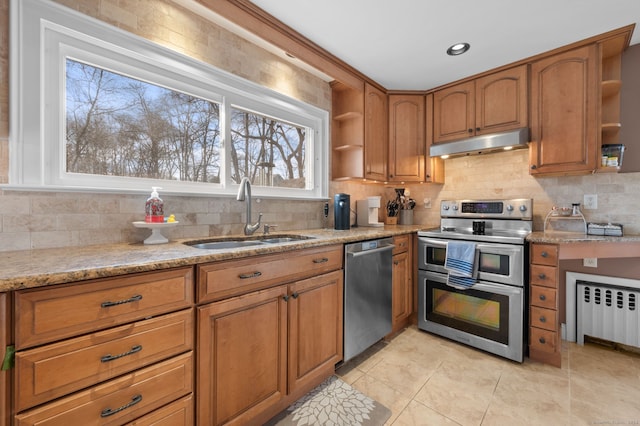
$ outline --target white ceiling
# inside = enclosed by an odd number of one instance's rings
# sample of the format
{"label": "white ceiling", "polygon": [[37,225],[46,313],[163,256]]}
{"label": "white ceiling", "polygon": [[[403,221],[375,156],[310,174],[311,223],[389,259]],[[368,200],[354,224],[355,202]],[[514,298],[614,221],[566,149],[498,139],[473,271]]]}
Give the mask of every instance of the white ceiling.
{"label": "white ceiling", "polygon": [[[426,90],[568,44],[640,21],[640,0],[382,0],[252,0],[253,3],[389,90]],[[469,42],[472,48],[463,56],[451,57],[446,55],[446,49],[456,42]],[[631,44],[640,43],[640,28],[635,28]]]}

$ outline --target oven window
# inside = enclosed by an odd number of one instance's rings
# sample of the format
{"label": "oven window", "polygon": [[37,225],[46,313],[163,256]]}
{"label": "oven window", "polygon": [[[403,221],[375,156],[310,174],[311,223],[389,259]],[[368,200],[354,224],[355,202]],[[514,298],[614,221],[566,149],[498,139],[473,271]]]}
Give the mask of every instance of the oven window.
{"label": "oven window", "polygon": [[509,256],[502,254],[497,254],[482,252],[481,250],[480,254],[478,267],[479,271],[489,273],[496,274],[504,276],[509,276],[510,273],[509,268]]}
{"label": "oven window", "polygon": [[509,320],[509,300],[508,296],[471,289],[462,291],[435,281],[427,280],[427,320],[457,329],[501,343],[508,344]]}
{"label": "oven window", "polygon": [[445,262],[446,254],[446,247],[442,247],[426,246],[426,262],[427,264],[444,266]]}

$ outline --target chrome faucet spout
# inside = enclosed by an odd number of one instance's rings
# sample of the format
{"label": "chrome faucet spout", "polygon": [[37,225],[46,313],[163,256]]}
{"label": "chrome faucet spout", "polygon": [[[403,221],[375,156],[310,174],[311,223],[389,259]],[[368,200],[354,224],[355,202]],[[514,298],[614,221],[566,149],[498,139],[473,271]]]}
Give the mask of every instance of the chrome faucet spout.
{"label": "chrome faucet spout", "polygon": [[262,213],[259,214],[258,222],[252,225],[251,222],[252,211],[251,208],[251,202],[252,198],[251,193],[251,186],[250,181],[247,177],[243,177],[241,181],[237,196],[237,201],[245,201],[246,207],[246,222],[244,228],[244,235],[251,235],[259,228],[261,223]]}

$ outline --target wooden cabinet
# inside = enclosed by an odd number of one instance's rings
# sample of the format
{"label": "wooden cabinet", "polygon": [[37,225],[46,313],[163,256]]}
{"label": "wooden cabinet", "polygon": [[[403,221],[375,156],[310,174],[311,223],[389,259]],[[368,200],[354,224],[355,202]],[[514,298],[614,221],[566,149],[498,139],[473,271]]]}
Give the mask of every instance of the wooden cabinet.
{"label": "wooden cabinet", "polygon": [[3,361],[10,351],[9,345],[11,344],[12,326],[9,304],[10,293],[0,293],[0,358],[3,358],[0,361],[0,426],[8,426],[11,424],[10,385],[10,375],[12,370],[2,368]]}
{"label": "wooden cabinet", "polygon": [[[192,266],[158,272],[144,273],[59,286],[15,292],[14,310],[16,337],[15,373],[13,406],[17,425],[122,424],[147,415],[191,394],[193,390],[193,370],[194,326],[193,319],[194,287]],[[193,411],[184,415],[193,420]]]}
{"label": "wooden cabinet", "polygon": [[386,93],[367,83],[363,83],[362,88],[354,88],[338,82],[332,84],[332,180],[359,180],[366,179],[383,181],[387,180],[387,121],[388,107]]}
{"label": "wooden cabinet", "polygon": [[[289,254],[263,256],[223,263],[224,267],[211,269],[219,263],[199,266],[200,290],[205,292],[201,299],[208,300],[214,292],[208,291],[218,282],[224,282],[234,275],[249,273],[257,277],[268,276],[261,289],[209,303],[198,308],[199,351],[197,372],[198,424],[216,425],[230,422],[236,424],[257,423],[266,421],[333,373],[335,364],[342,359],[343,278],[341,261],[343,250],[341,245],[326,248],[305,250],[293,257]],[[274,274],[267,269],[274,261],[277,266]],[[324,265],[321,270],[310,265]],[[287,263],[278,263],[279,259],[285,259]]]}
{"label": "wooden cabinet", "polygon": [[389,180],[395,182],[425,182],[425,150],[426,146],[425,135],[425,95],[389,95]]}
{"label": "wooden cabinet", "polygon": [[530,305],[529,350],[531,359],[561,367],[561,335],[558,302],[559,298],[558,291],[558,245],[534,243],[531,247],[530,286]]}
{"label": "wooden cabinet", "polygon": [[388,132],[387,127],[388,105],[388,101],[386,93],[374,87],[369,84],[365,84],[365,98],[364,139],[364,178],[370,180],[383,181],[387,180],[387,161]]}
{"label": "wooden cabinet", "polygon": [[438,143],[461,139],[484,134],[502,132],[528,126],[528,92],[527,65],[523,65],[494,73],[434,92],[434,143]]}
{"label": "wooden cabinet", "polygon": [[413,284],[412,275],[413,269],[411,235],[407,234],[394,237],[394,249],[392,259],[392,329],[391,334],[395,333],[409,325],[410,319],[413,312]]}
{"label": "wooden cabinet", "polygon": [[600,156],[598,142],[598,92],[599,82],[597,45],[589,45],[539,60],[531,65],[531,126],[530,173],[534,175],[588,173],[595,170]]}

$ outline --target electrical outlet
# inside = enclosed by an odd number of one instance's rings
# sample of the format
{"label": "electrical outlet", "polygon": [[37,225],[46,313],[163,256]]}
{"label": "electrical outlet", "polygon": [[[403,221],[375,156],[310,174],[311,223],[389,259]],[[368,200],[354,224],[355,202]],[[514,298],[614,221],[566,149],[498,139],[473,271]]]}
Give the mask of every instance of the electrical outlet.
{"label": "electrical outlet", "polygon": [[584,197],[583,204],[583,208],[586,209],[597,209],[598,207],[597,198],[597,194],[585,194]]}
{"label": "electrical outlet", "polygon": [[424,198],[423,202],[424,204],[424,208],[426,209],[430,209],[432,207],[431,203],[431,199],[429,198]]}
{"label": "electrical outlet", "polygon": [[597,268],[597,258],[584,258],[583,261],[583,265],[584,267],[588,267]]}

